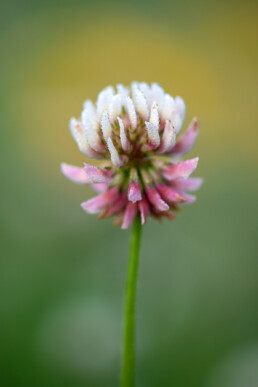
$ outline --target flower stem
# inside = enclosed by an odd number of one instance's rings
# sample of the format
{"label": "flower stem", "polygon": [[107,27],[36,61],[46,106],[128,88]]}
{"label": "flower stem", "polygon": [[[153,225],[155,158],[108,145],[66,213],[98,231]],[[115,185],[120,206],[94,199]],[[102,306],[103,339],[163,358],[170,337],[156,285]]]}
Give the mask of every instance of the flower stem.
{"label": "flower stem", "polygon": [[124,345],[123,361],[122,372],[122,378],[121,387],[133,387],[134,385],[135,352],[135,338],[134,340],[135,332],[135,303],[136,295],[137,279],[139,260],[139,255],[141,236],[141,220],[139,214],[133,224],[132,229],[131,242],[130,257],[129,261],[127,283],[126,290],[125,313],[125,322]]}

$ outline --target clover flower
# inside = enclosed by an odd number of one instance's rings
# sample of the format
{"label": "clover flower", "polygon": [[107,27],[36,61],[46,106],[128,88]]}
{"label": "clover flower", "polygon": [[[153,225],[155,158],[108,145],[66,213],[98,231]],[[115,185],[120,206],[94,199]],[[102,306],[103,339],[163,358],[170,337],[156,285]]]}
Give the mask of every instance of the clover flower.
{"label": "clover flower", "polygon": [[152,216],[156,218],[166,217],[172,220],[175,218],[174,211],[178,210],[180,204],[192,203],[196,197],[185,192],[197,190],[202,183],[202,179],[189,177],[196,168],[198,163],[198,157],[181,162],[181,157],[193,147],[199,132],[199,123],[195,117],[183,135],[176,140],[185,119],[185,104],[182,98],[178,97],[173,98],[162,89],[158,84],[154,83],[150,86],[145,83],[133,82],[130,89],[119,84],[116,91],[110,85],[99,93],[96,106],[89,100],[85,101],[80,119],[72,118],[70,122],[70,131],[80,150],[87,158],[103,160],[99,167],[84,162],[84,168],[78,167],[63,163],[61,169],[64,175],[73,182],[83,185],[91,184],[93,188],[99,195],[81,204],[82,208],[90,214],[98,213],[100,218],[115,216],[115,223],[125,229],[129,227],[140,212],[141,224],[145,223],[148,216]]}

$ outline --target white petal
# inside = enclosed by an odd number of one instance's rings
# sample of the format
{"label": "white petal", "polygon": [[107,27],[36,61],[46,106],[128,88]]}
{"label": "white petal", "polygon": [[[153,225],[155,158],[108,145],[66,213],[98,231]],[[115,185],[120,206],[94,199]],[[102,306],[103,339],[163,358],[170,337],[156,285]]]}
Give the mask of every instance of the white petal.
{"label": "white petal", "polygon": [[168,151],[172,149],[176,141],[176,132],[171,123],[168,119],[166,122],[166,123],[162,137],[161,142],[161,146],[159,150],[159,153],[163,153]]}
{"label": "white petal", "polygon": [[90,112],[91,115],[93,120],[96,120],[96,112],[95,107],[91,100],[87,99],[89,100],[86,100],[83,104],[83,110],[86,109]]}
{"label": "white petal", "polygon": [[139,86],[138,82],[135,81],[131,83],[131,88],[133,99],[134,101],[135,95],[136,90],[138,90]]}
{"label": "white petal", "polygon": [[100,118],[102,114],[102,112],[106,109],[108,109],[109,104],[113,95],[114,95],[114,91],[113,87],[109,86],[107,87],[99,93],[97,101],[97,117]]}
{"label": "white petal", "polygon": [[119,121],[120,133],[120,137],[121,143],[123,150],[127,151],[131,149],[130,143],[126,136],[124,125],[122,119],[119,117],[117,117],[118,123]]}
{"label": "white petal", "polygon": [[120,94],[117,94],[112,97],[112,98],[108,109],[110,121],[113,123],[117,116],[121,114],[122,110],[122,97],[124,97]]}
{"label": "white petal", "polygon": [[122,160],[119,155],[113,143],[111,138],[108,138],[107,144],[108,146],[109,151],[111,156],[111,160],[114,166],[121,166],[123,164]]}
{"label": "white petal", "polygon": [[78,134],[82,132],[82,129],[80,127],[80,122],[75,118],[71,118],[69,124],[69,129],[72,135],[72,136],[74,139],[76,141]]}
{"label": "white petal", "polygon": [[156,149],[160,144],[160,138],[159,134],[158,127],[152,123],[146,121],[145,123],[148,134],[148,137],[151,143],[151,145],[155,147]]}
{"label": "white petal", "polygon": [[84,115],[87,116],[87,119],[90,120],[90,121],[95,129],[97,129],[98,125],[97,119],[96,112],[94,105],[91,100],[86,100],[84,103],[84,107],[83,112],[84,110]]}
{"label": "white petal", "polygon": [[183,99],[181,97],[177,96],[176,98],[175,96],[175,102],[176,108],[180,116],[181,116],[182,120],[184,120],[185,116],[186,108],[185,103]]}
{"label": "white petal", "polygon": [[163,101],[162,112],[162,116],[164,120],[170,119],[172,113],[175,108],[175,102],[174,98],[173,98],[168,94],[166,94]]}
{"label": "white petal", "polygon": [[158,106],[162,106],[163,105],[163,101],[164,99],[165,93],[162,87],[156,83],[152,83],[151,87],[152,93],[152,102],[155,101],[158,103]]}
{"label": "white petal", "polygon": [[124,85],[120,84],[117,84],[117,87],[118,93],[126,97],[127,96],[129,96],[129,92],[128,87],[127,89]]}
{"label": "white petal", "polygon": [[107,110],[103,110],[105,111],[102,114],[101,123],[101,127],[105,141],[106,139],[106,142],[111,135],[112,133],[112,127],[109,120],[108,115],[108,114]]}
{"label": "white petal", "polygon": [[137,125],[137,117],[134,105],[132,99],[130,97],[126,97],[126,107],[129,118],[133,129],[135,129]]}
{"label": "white petal", "polygon": [[151,90],[148,84],[144,82],[141,82],[139,85],[139,89],[143,94],[146,99],[146,100],[148,104],[148,106],[151,106]]}
{"label": "white petal", "polygon": [[149,115],[149,112],[147,102],[145,97],[143,93],[137,88],[134,91],[134,101],[136,109],[140,115],[141,115],[144,120],[148,119]]}
{"label": "white petal", "polygon": [[92,158],[96,157],[96,153],[89,145],[87,140],[86,135],[83,130],[79,121],[74,118],[73,117],[70,121],[69,127],[70,133],[71,131],[72,136],[76,142],[79,149],[84,155],[90,158]]}
{"label": "white petal", "polygon": [[92,119],[92,115],[91,111],[86,108],[82,111],[82,115],[81,120],[82,118],[82,124],[87,140],[89,144],[94,150],[98,152],[103,150],[103,148],[100,137],[96,130],[96,123]]}
{"label": "white petal", "polygon": [[172,113],[171,117],[171,121],[172,125],[174,128],[177,134],[179,133],[182,127],[183,123],[183,116],[182,118],[178,112],[174,110]]}
{"label": "white petal", "polygon": [[151,123],[158,128],[159,126],[159,117],[158,106],[156,102],[154,101],[151,108],[150,117],[150,121],[149,119],[150,123]]}

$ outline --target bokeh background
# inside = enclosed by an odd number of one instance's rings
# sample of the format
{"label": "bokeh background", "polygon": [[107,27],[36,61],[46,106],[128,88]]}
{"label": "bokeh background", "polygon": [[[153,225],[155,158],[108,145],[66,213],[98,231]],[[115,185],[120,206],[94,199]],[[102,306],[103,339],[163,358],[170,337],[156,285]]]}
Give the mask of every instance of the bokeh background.
{"label": "bokeh background", "polygon": [[6,387],[94,387],[119,385],[120,349],[122,330],[123,296],[126,273],[129,232],[113,227],[111,219],[101,221],[84,213],[79,204],[93,195],[90,189],[73,185],[62,176],[59,169],[60,162],[82,165],[84,158],[79,152],[67,129],[70,117],[79,115],[85,98],[96,100],[98,92],[107,85],[119,83],[129,84],[134,80],[160,83],[170,94],[183,96],[187,105],[187,122],[197,115],[201,122],[201,134],[191,156],[201,156],[197,174],[205,179],[196,203],[180,212],[175,222],[165,221],[161,224],[151,220],[144,228],[137,309],[137,387],[258,387],[258,273],[256,228],[257,218],[257,65],[257,1],[192,1],[164,0],[102,1],[14,0],[1,3],[0,27],[1,69],[0,111],[1,135],[1,233],[0,310],[0,384]]}

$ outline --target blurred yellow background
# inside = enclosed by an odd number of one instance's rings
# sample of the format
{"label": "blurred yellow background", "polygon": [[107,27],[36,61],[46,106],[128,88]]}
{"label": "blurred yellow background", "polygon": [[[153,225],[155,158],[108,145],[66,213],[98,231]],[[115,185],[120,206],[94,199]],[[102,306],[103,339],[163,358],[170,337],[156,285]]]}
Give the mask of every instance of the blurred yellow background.
{"label": "blurred yellow background", "polygon": [[164,221],[161,225],[151,220],[144,228],[137,311],[137,387],[167,386],[184,387],[245,387],[258,384],[258,314],[257,303],[258,283],[257,244],[257,113],[257,2],[151,1],[47,1],[15,0],[2,6],[0,43],[1,51],[1,95],[0,117],[2,138],[1,143],[2,185],[0,301],[1,385],[34,387],[83,386],[119,386],[121,328],[129,233],[113,227],[112,220],[100,221],[81,211],[80,203],[93,195],[92,190],[71,184],[60,173],[60,161],[82,166],[84,158],[79,152],[68,131],[69,117],[79,116],[85,98],[96,100],[98,92],[106,86],[121,83],[128,85],[134,80],[159,83],[169,94],[183,96],[187,105],[186,125],[194,115],[201,120],[201,134],[191,156],[200,156],[200,163],[196,175],[204,177],[204,185],[198,193],[196,203],[180,212],[175,222]]}

